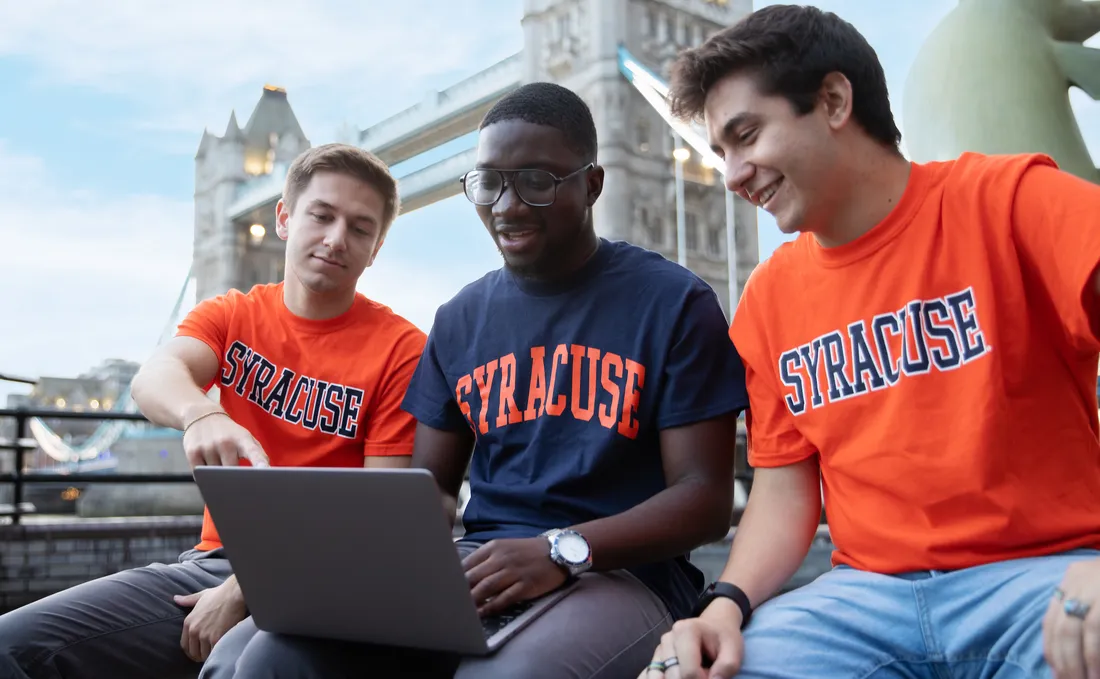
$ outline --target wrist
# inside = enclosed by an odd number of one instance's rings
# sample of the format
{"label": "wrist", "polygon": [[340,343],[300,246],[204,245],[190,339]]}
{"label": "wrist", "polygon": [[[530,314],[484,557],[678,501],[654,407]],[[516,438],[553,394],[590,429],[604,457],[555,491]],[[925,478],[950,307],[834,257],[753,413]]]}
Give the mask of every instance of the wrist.
{"label": "wrist", "polygon": [[724,625],[732,625],[739,629],[742,627],[743,619],[743,615],[739,606],[733,601],[724,597],[720,597],[715,599],[700,613],[699,618]]}
{"label": "wrist", "polygon": [[729,610],[724,607],[728,605],[737,609],[737,618],[741,629],[748,624],[752,614],[752,605],[746,594],[737,586],[731,583],[722,581],[715,581],[705,589],[699,599],[693,612],[694,617],[702,617],[703,613],[717,604],[723,604],[719,610]]}
{"label": "wrist", "polygon": [[230,575],[221,585],[223,592],[231,601],[244,607],[245,603],[243,593],[236,579],[235,575]]}
{"label": "wrist", "polygon": [[185,431],[199,420],[218,415],[227,415],[220,405],[212,402],[202,404],[198,404],[189,406],[183,411],[180,424],[180,430]]}

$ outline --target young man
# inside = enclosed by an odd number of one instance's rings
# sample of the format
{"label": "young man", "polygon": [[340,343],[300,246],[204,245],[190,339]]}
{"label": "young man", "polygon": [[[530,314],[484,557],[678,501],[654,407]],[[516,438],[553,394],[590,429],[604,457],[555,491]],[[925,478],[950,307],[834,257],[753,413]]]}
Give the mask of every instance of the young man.
{"label": "young man", "polygon": [[[430,469],[453,504],[469,464],[471,496],[463,517],[466,534],[458,544],[475,601],[486,616],[544,594],[577,576],[580,586],[488,657],[460,659],[457,678],[511,679],[633,676],[644,666],[653,644],[674,620],[687,614],[702,588],[700,573],[684,558],[693,548],[726,535],[731,519],[736,417],[746,404],[740,360],[726,336],[726,323],[714,292],[694,274],[644,249],[596,237],[591,211],[602,190],[604,172],[596,163],[597,136],[589,109],[575,93],[556,85],[535,82],[508,94],[487,113],[481,125],[476,168],[463,177],[465,191],[504,258],[504,267],[473,283],[440,308],[404,405],[418,420],[413,465]],[[238,676],[357,676],[387,660],[385,651],[275,637],[261,632],[237,665]],[[407,656],[386,668],[399,676],[427,676],[422,663]],[[437,675],[452,677],[453,665]]]}
{"label": "young man", "polygon": [[[1100,449],[1095,382],[1100,341],[1100,188],[1061,172],[1044,156],[986,157],[969,153],[952,162],[912,164],[900,154],[882,69],[872,48],[850,24],[811,7],[771,5],[680,57],[671,80],[676,113],[686,119],[702,115],[715,152],[724,158],[728,186],[774,215],[781,231],[801,234],[757,268],[740,304],[730,333],[745,361],[750,403],[750,461],[756,469],[754,483],[721,583],[699,603],[702,613],[663,638],[647,676],[671,679],[706,677],[1041,677],[1100,677]],[[792,576],[807,552],[821,508],[821,481],[833,542],[835,568],[809,585],[760,605]]]}
{"label": "young man", "polygon": [[[354,147],[330,144],[306,151],[291,166],[277,212],[277,234],[286,241],[285,282],[255,287],[246,294],[235,291],[200,303],[181,323],[177,336],[156,351],[133,380],[133,398],[151,422],[183,430],[183,448],[191,465],[366,466],[408,466],[416,422],[399,407],[427,338],[411,323],[356,292],[356,280],[375,259],[399,208],[396,181],[376,157]],[[0,675],[7,677],[109,676],[113,678],[194,675],[207,657],[229,650],[237,627],[241,645],[253,630],[240,591],[207,512],[199,545],[171,565],[153,564],[80,585],[0,617]],[[213,385],[219,387],[218,403],[205,394]]]}

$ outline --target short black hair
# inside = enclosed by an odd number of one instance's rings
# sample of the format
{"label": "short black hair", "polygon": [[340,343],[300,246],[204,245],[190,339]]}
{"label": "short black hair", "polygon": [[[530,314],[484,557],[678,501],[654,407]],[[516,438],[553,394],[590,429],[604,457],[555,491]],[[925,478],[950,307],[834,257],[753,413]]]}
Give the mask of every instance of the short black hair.
{"label": "short black hair", "polygon": [[559,85],[547,82],[533,82],[521,86],[506,95],[490,108],[481,122],[479,130],[498,122],[517,119],[528,123],[553,127],[562,132],[570,149],[591,162],[595,162],[597,150],[597,134],[590,108],[575,92]]}
{"label": "short black hair", "polygon": [[772,5],[753,12],[734,25],[714,35],[699,47],[682,52],[672,67],[670,107],[673,114],[683,120],[701,117],[707,95],[716,82],[736,72],[752,73],[764,94],[785,96],[800,116],[814,109],[825,76],[832,72],[840,72],[851,82],[853,94],[852,116],[869,135],[887,147],[897,148],[901,137],[891,111],[884,71],[875,51],[856,28],[833,13],[809,6],[789,5]]}

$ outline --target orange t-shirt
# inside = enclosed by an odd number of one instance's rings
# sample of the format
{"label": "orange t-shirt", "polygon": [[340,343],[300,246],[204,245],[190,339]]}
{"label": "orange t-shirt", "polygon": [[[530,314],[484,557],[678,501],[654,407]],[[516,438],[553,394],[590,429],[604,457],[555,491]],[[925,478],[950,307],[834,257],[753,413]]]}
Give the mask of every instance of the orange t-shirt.
{"label": "orange t-shirt", "polygon": [[[268,455],[271,466],[362,467],[366,456],[410,455],[412,451],[416,420],[399,407],[426,341],[425,333],[386,307],[357,294],[351,309],[335,318],[316,322],[293,315],[283,303],[283,284],[258,285],[245,295],[236,291],[200,302],[181,323],[177,334],[203,340],[221,359],[221,371],[209,387],[217,386],[221,405],[232,419],[250,432]],[[197,550],[209,550],[222,546],[207,509]]]}
{"label": "orange t-shirt", "polygon": [[1045,155],[985,157],[967,153],[954,162],[914,164],[906,192],[888,218],[857,240],[836,248],[823,248],[808,233],[780,247],[752,276],[729,332],[745,363],[749,398],[750,465],[781,467],[819,454],[826,513],[835,547],[833,562],[882,573],[958,568],[1082,547],[1100,548],[1100,442],[1096,390],[1100,337],[1093,275],[1100,260],[1100,188],[1059,170]]}

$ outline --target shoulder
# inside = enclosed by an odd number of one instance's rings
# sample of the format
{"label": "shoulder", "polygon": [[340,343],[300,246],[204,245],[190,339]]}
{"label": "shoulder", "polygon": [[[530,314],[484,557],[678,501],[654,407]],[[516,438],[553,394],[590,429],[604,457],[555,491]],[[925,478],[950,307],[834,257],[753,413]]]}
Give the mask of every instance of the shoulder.
{"label": "shoulder", "polygon": [[[212,320],[229,321],[234,317],[243,313],[250,314],[256,311],[269,308],[272,295],[271,288],[277,287],[281,288],[280,284],[258,285],[246,292],[235,289],[198,301],[194,307],[187,315],[193,318],[198,317]],[[278,299],[278,292],[274,295]]]}
{"label": "shoulder", "polygon": [[490,302],[492,294],[500,285],[505,274],[503,269],[495,269],[485,274],[480,278],[465,285],[450,299],[442,304],[437,308],[433,330],[442,322],[452,322],[467,317]]}
{"label": "shoulder", "polygon": [[713,294],[713,288],[695,273],[658,253],[624,241],[609,241],[608,245],[612,250],[608,263],[605,279],[628,287],[633,294],[644,293],[665,296],[669,295],[682,297],[703,292]]}
{"label": "shoulder", "polygon": [[952,161],[921,164],[923,170],[939,176],[945,200],[992,200],[1011,203],[1019,184],[1031,170],[1039,168],[1058,171],[1058,166],[1049,155],[1037,153],[1025,154],[989,155],[967,152]]}
{"label": "shoulder", "polygon": [[386,305],[357,293],[356,302],[360,309],[364,321],[361,326],[365,332],[369,333],[373,341],[380,339],[397,348],[420,351],[426,340],[426,333],[415,324]]}

